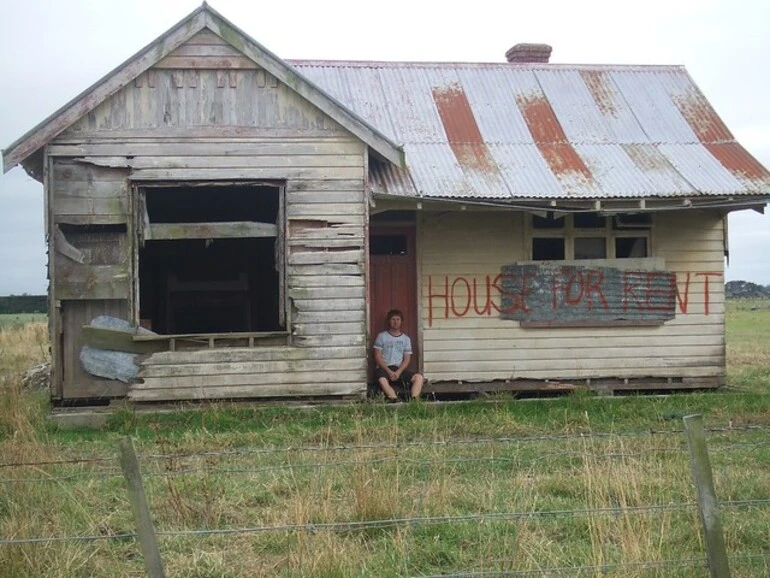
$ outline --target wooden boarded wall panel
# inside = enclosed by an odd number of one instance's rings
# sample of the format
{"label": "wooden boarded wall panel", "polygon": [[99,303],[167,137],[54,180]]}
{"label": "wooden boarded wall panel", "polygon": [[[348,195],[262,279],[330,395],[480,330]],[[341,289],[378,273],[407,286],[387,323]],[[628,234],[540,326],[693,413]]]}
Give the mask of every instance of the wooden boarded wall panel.
{"label": "wooden boarded wall panel", "polygon": [[522,328],[518,321],[505,320],[501,314],[501,282],[496,279],[505,265],[528,258],[523,252],[523,215],[507,216],[483,213],[457,213],[441,216],[426,214],[423,220],[423,239],[421,259],[421,302],[425,373],[429,379],[475,381],[525,378],[538,379],[668,377],[708,377],[724,375],[724,303],[721,217],[715,212],[694,211],[678,214],[656,215],[653,244],[667,271],[676,276],[675,317],[656,326],[548,328]]}
{"label": "wooden boarded wall panel", "polygon": [[61,301],[62,337],[62,365],[63,385],[62,398],[67,399],[108,397],[121,397],[126,395],[127,385],[118,381],[105,379],[93,376],[84,371],[79,360],[80,350],[83,344],[81,339],[82,327],[88,324],[96,317],[100,315],[108,315],[120,318],[126,319],[128,314],[127,300],[102,300],[82,301]]}
{"label": "wooden boarded wall panel", "polygon": [[129,258],[127,246],[127,235],[125,227],[71,226],[64,227],[56,225],[54,246],[56,250],[55,281],[53,286],[55,299],[62,300],[109,299],[127,299],[130,285],[129,274]]}
{"label": "wooden boarded wall panel", "polygon": [[57,158],[53,164],[53,217],[55,223],[88,224],[111,224],[126,223],[128,219],[128,170],[96,166],[86,163],[79,163],[71,159]]}
{"label": "wooden boarded wall panel", "polygon": [[[344,134],[343,129],[329,117],[309,104],[292,89],[260,69],[204,69],[200,68],[172,69],[154,67],[89,113],[66,131],[64,137],[110,133],[115,138],[126,138],[135,129],[161,129],[154,137],[165,135],[162,129],[177,127],[225,126],[241,127],[240,136],[248,135],[250,128],[304,131]],[[184,61],[176,59],[174,67]]]}

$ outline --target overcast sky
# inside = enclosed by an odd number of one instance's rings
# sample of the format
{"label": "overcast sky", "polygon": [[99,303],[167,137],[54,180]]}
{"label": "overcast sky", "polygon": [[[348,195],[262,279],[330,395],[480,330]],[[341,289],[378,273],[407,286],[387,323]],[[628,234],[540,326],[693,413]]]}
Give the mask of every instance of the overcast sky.
{"label": "overcast sky", "polygon": [[[211,0],[211,6],[281,58],[502,62],[506,49],[518,42],[543,42],[553,45],[552,63],[683,64],[740,142],[765,165],[770,167],[770,71],[764,63],[770,51],[770,1],[764,0],[648,0],[644,2],[552,0],[478,0],[451,8],[446,0],[391,0],[381,4],[342,0],[299,0],[283,1]],[[159,36],[201,4],[193,0],[0,0],[0,148],[4,148],[83,90]],[[46,293],[42,187],[19,167],[0,177],[0,294]],[[770,285],[770,216],[744,210],[729,217],[731,258],[726,277]]]}

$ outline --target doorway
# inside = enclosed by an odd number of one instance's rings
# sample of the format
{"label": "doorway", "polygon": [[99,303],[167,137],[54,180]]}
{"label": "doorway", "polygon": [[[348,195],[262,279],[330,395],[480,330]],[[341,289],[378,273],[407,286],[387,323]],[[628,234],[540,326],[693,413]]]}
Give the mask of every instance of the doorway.
{"label": "doorway", "polygon": [[403,331],[411,338],[413,353],[409,368],[411,372],[419,369],[419,354],[417,336],[417,313],[415,238],[415,226],[402,226],[371,224],[369,249],[370,257],[370,322],[369,333],[371,341],[369,351],[377,334],[386,329],[385,316],[390,309],[400,309],[404,315]]}

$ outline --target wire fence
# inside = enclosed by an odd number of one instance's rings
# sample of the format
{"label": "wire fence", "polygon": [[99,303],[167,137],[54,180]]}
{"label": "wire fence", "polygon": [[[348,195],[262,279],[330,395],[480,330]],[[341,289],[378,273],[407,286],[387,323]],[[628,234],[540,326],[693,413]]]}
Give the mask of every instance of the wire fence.
{"label": "wire fence", "polygon": [[[591,484],[606,484],[594,494],[584,491],[584,507],[545,508],[559,500],[529,499],[530,509],[491,508],[506,499],[504,490],[474,511],[466,497],[462,513],[450,500],[438,504],[451,511],[428,515],[420,511],[431,510],[438,488],[454,477],[489,480],[489,485],[500,485],[517,476],[517,484],[525,487],[527,478],[540,481],[541,470],[557,470],[549,482],[569,493],[569,480],[558,481],[560,467],[577,487],[579,479],[613,473],[613,463],[625,466],[619,477],[637,467],[658,467],[681,477],[692,455],[683,429],[652,431],[563,435],[485,437],[337,445],[246,447],[219,451],[141,452],[136,456],[142,465],[140,484],[147,488],[149,509],[163,522],[153,536],[161,541],[256,535],[363,535],[397,529],[413,535],[421,528],[478,527],[484,524],[571,524],[595,534],[602,518],[632,520],[652,516],[679,516],[697,536],[698,502],[693,499],[692,480],[688,491],[659,489],[660,503],[637,503],[642,495],[616,489],[610,481],[594,478]],[[210,504],[223,487],[264,487],[264,493],[306,495],[328,502],[340,501],[332,489],[354,484],[363,471],[371,484],[375,473],[397,472],[400,486],[413,502],[407,516],[382,508],[366,513],[321,509],[293,522],[272,511],[272,520],[254,524],[227,524],[198,515],[180,515],[191,504]],[[126,517],[130,499],[118,498],[129,474],[114,455],[73,456],[56,459],[7,461],[0,464],[0,478],[7,495],[21,494],[35,486],[51,486],[51,492],[110,496]],[[430,574],[430,565],[414,568],[407,559],[393,576],[508,576],[661,575],[678,568],[703,569],[709,566],[709,555],[695,556],[692,548],[685,548],[680,557],[629,561],[606,559],[606,563],[561,565],[536,563],[533,568],[517,568],[512,560],[485,558],[485,568],[443,568],[439,574]],[[739,485],[745,496],[732,493],[718,503],[732,539],[728,556],[730,563],[747,570],[746,576],[770,575],[770,548],[761,520],[756,525],[758,537],[747,537],[745,526],[733,531],[729,524],[736,516],[753,516],[770,524],[770,494],[766,480]],[[718,478],[742,480],[740,471],[734,472],[734,460],[766,460],[770,446],[769,427],[728,425],[709,428],[709,452]],[[6,549],[106,542],[140,542],[142,531],[108,524],[98,532],[52,535],[0,536],[0,565]],[[359,483],[355,490],[376,501],[376,489]]]}

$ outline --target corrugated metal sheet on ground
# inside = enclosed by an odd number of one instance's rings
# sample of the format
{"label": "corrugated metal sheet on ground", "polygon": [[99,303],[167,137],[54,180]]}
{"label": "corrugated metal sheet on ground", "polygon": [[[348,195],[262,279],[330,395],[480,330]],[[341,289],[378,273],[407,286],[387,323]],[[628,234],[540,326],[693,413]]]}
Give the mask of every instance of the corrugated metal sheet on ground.
{"label": "corrugated metal sheet on ground", "polygon": [[769,195],[770,175],[734,138],[682,66],[618,66],[537,64],[411,63],[314,61],[290,61],[300,72],[396,142],[403,143],[409,170],[373,165],[373,187],[376,192],[415,197],[509,200],[525,198],[646,198],[688,196]]}

